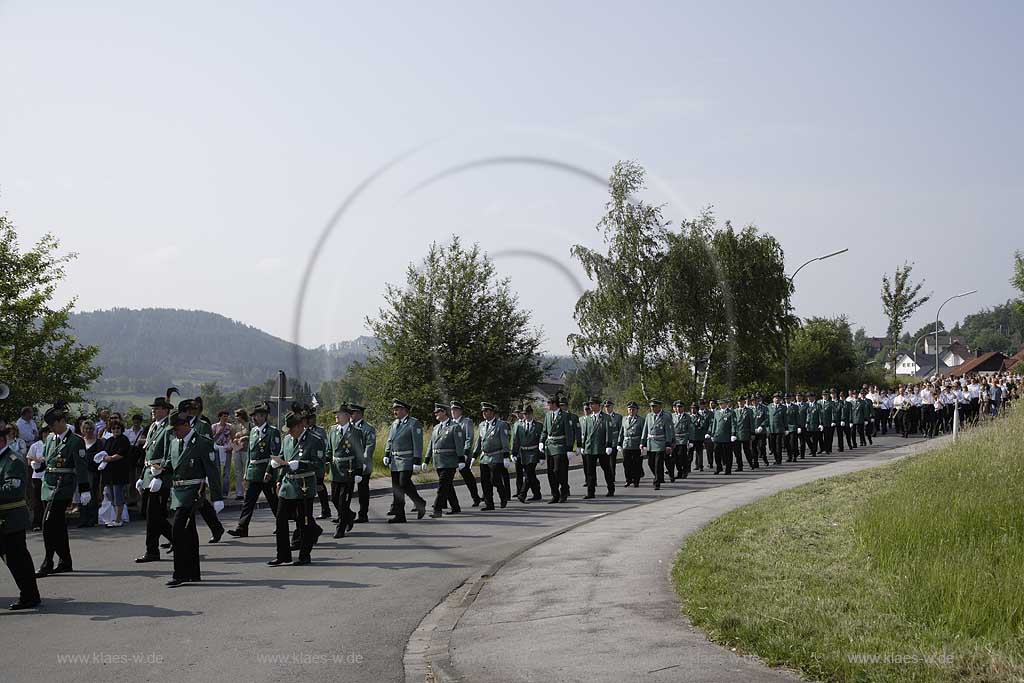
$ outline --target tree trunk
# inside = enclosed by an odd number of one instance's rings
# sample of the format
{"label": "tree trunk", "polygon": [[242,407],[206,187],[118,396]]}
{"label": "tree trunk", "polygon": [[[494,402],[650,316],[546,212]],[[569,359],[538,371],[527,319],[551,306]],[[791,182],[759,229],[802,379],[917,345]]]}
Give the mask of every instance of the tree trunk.
{"label": "tree trunk", "polygon": [[700,399],[705,399],[709,377],[712,366],[712,359],[714,351],[714,346],[712,345],[708,354],[708,358],[701,385]]}

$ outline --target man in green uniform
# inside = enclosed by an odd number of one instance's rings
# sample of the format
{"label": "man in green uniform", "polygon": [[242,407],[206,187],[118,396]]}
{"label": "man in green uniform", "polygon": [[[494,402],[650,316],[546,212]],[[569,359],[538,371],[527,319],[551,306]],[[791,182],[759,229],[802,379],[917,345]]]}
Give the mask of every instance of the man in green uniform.
{"label": "man in green uniform", "polygon": [[803,393],[798,392],[796,396],[796,403],[798,408],[797,427],[797,442],[800,459],[805,459],[808,439],[808,434],[806,430],[808,404]]}
{"label": "man in green uniform", "polygon": [[[584,464],[587,492],[584,498],[591,499],[595,498],[597,468],[603,458],[607,459],[613,451],[611,444],[609,419],[606,414],[601,411],[601,398],[591,396],[588,401],[589,411],[581,420],[581,434],[580,439],[583,452]],[[609,481],[608,476],[609,471],[605,466],[604,471],[606,475],[606,496],[614,496],[615,486],[614,480]]]}
{"label": "man in green uniform", "polygon": [[320,455],[321,464],[317,468],[317,495],[321,510],[319,519],[330,519],[331,517],[329,497],[325,481],[330,464],[331,457],[327,451],[327,433],[325,429],[317,424],[317,407],[308,405],[303,407],[307,427],[314,435],[318,437],[324,446],[324,450]]}
{"label": "man in green uniform", "polygon": [[[185,399],[178,404],[178,411],[188,416],[190,428],[200,435],[213,439],[212,428],[209,419],[202,414],[203,406],[202,397],[198,396],[193,399]],[[200,495],[197,502],[197,511],[211,531],[212,535],[208,543],[218,543],[225,531],[224,527],[207,497],[201,494],[206,490],[204,486],[200,491]],[[218,461],[217,468],[217,477],[221,476]]]}
{"label": "man in green uniform", "polygon": [[725,475],[731,475],[732,471],[733,443],[737,441],[737,434],[735,413],[730,407],[731,399],[724,398],[720,400],[721,406],[715,410],[712,422],[711,430],[709,434],[714,445],[715,464],[716,468],[715,474],[720,474],[724,465]]}
{"label": "man in green uniform", "polygon": [[391,469],[393,500],[390,523],[406,523],[405,496],[412,498],[419,520],[426,514],[426,502],[419,494],[412,480],[412,474],[420,472],[422,465],[423,431],[419,421],[410,415],[411,405],[395,398],[392,404],[394,418],[385,447],[384,464]]}
{"label": "man in green uniform", "polygon": [[547,475],[551,497],[549,504],[566,502],[570,494],[568,479],[568,454],[573,450],[576,440],[575,422],[570,414],[562,408],[557,394],[548,400],[548,410],[545,415],[540,442],[540,449],[547,462]]}
{"label": "man in green uniform", "polygon": [[769,447],[776,465],[781,465],[783,451],[788,448],[786,441],[788,426],[788,408],[782,400],[782,396],[779,392],[775,392],[772,397],[772,403],[768,408],[768,421]]}
{"label": "man in green uniform", "polygon": [[198,538],[195,521],[195,513],[203,497],[203,489],[206,485],[213,500],[211,507],[215,514],[224,508],[220,489],[221,481],[213,440],[194,429],[188,415],[180,410],[170,415],[171,431],[167,437],[167,446],[164,458],[160,469],[168,471],[168,483],[171,487],[170,501],[174,516],[172,527],[172,536],[174,548],[174,567],[172,579],[166,583],[171,587],[201,580]]}
{"label": "man in green uniform", "polygon": [[627,486],[639,487],[639,482],[642,477],[643,465],[641,450],[643,430],[645,422],[638,414],[638,404],[631,400],[627,404],[627,415],[623,417],[617,443],[623,455],[624,472]]}
{"label": "man in green uniform", "polygon": [[532,405],[526,404],[520,412],[520,419],[513,428],[511,449],[513,461],[516,465],[517,500],[525,504],[527,492],[531,490],[533,495],[531,500],[536,501],[542,500],[541,487],[536,471],[540,456],[539,444],[543,429],[543,425],[532,417],[534,412]]}
{"label": "man in green uniform", "polygon": [[[170,544],[172,537],[172,529],[166,513],[170,495],[170,487],[167,473],[161,467],[166,455],[167,441],[171,432],[168,420],[169,413],[173,407],[167,397],[162,396],[154,399],[150,406],[153,420],[149,427],[146,438],[145,458],[142,476],[136,483],[136,488],[146,500],[146,553],[142,556],[135,559],[136,563],[145,563],[160,560],[160,536],[166,537]],[[167,396],[172,395],[172,390],[168,389]]]}
{"label": "man in green uniform", "polygon": [[836,422],[834,418],[834,405],[830,399],[828,391],[823,389],[819,403],[819,415],[821,427],[821,434],[819,451],[825,454],[831,454],[833,437]]}
{"label": "man in green uniform", "polygon": [[807,401],[805,431],[805,440],[809,448],[812,457],[816,457],[818,450],[818,446],[823,428],[821,422],[820,405],[813,399],[813,395],[809,393],[807,396]]}
{"label": "man in green uniform", "polygon": [[[319,454],[324,447],[317,436],[306,427],[305,413],[291,411],[285,417],[286,434],[282,442],[281,454],[272,456],[270,466],[278,472],[278,508],[276,518],[276,558],[267,563],[271,566],[290,564],[297,566],[311,564],[311,551],[322,531],[314,517],[314,502],[316,495],[317,467],[320,461]],[[293,542],[289,535],[289,523],[295,519],[299,534],[298,559],[292,562]]]}
{"label": "man in green uniform", "polygon": [[327,452],[330,458],[331,499],[338,512],[338,519],[334,538],[343,538],[346,532],[351,531],[355,517],[351,509],[351,500],[355,485],[363,479],[365,449],[362,432],[352,426],[351,421],[352,410],[347,404],[341,404],[335,412],[336,421],[327,436]]}
{"label": "man in green uniform", "polygon": [[[693,430],[692,416],[686,411],[685,402],[676,399],[673,403],[673,413],[672,417],[675,434],[675,442],[669,464],[670,474],[674,474],[680,478],[687,478],[691,470],[691,461],[689,451],[689,444],[692,438]],[[675,476],[671,476],[671,481],[675,482]],[[674,466],[675,472],[670,472]]]}
{"label": "man in green uniform", "polygon": [[24,610],[39,606],[41,601],[33,568],[33,562],[26,545],[26,531],[29,526],[29,514],[26,500],[29,474],[26,462],[8,446],[7,431],[0,431],[0,555],[11,573],[19,590],[19,599],[8,607],[12,610]]}
{"label": "man in green uniform", "polygon": [[843,415],[843,407],[839,392],[835,387],[830,390],[830,402],[832,410],[832,425],[833,435],[838,446],[838,452],[844,452],[844,439],[845,425]]}
{"label": "man in green uniform", "polygon": [[736,471],[742,471],[744,457],[751,469],[758,469],[758,462],[753,456],[751,441],[753,434],[753,410],[748,406],[746,398],[740,397],[738,401],[739,406],[734,411],[736,422],[736,434],[737,438],[734,444],[734,454],[736,462]]}
{"label": "man in green uniform", "polygon": [[428,465],[433,464],[438,474],[438,487],[431,518],[440,518],[446,505],[451,508],[448,514],[460,514],[461,508],[454,486],[454,476],[460,463],[465,463],[465,438],[460,424],[449,416],[449,406],[441,403],[435,403],[434,414],[437,423],[432,431],[425,460]]}
{"label": "man in green uniform", "polygon": [[502,508],[506,507],[510,496],[503,473],[507,472],[506,461],[509,460],[511,442],[507,423],[498,418],[496,405],[489,402],[481,402],[481,412],[484,419],[478,426],[473,456],[480,462],[481,485],[484,502],[483,510],[495,510],[493,495],[495,487],[497,488]]}
{"label": "man in green uniform", "polygon": [[362,473],[362,479],[357,485],[359,504],[359,513],[355,520],[356,523],[367,523],[370,493],[369,484],[372,474],[374,453],[376,448],[376,429],[364,420],[365,408],[361,405],[353,403],[348,403],[352,411],[352,422],[354,427],[362,432],[364,445],[364,469]]}
{"label": "man in green uniform", "polygon": [[703,398],[698,401],[697,417],[692,418],[694,429],[694,440],[697,442],[693,444],[694,456],[694,462],[699,472],[704,470],[704,457],[706,452],[706,458],[709,468],[713,463],[713,444],[705,436],[710,433],[713,416],[713,411],[708,408],[707,401]]}
{"label": "man in green uniform", "polygon": [[800,409],[792,394],[787,394],[786,398],[787,404],[787,462],[796,462],[799,452],[799,437],[802,430],[799,426],[799,419]]}
{"label": "man in green uniform", "polygon": [[247,537],[249,524],[261,493],[263,494],[271,511],[276,515],[278,504],[276,492],[277,482],[272,470],[269,466],[273,456],[280,456],[282,441],[279,430],[268,421],[269,407],[264,401],[254,406],[251,413],[254,424],[249,433],[248,459],[245,471],[247,486],[237,528],[226,532],[230,535],[242,538]]}
{"label": "man in green uniform", "polygon": [[474,423],[472,419],[465,415],[465,409],[462,402],[455,400],[450,403],[451,418],[459,424],[465,437],[464,452],[464,459],[458,464],[458,470],[473,500],[472,507],[478,507],[482,501],[480,496],[477,481],[473,471],[473,463],[471,459],[475,434]]}
{"label": "man in green uniform", "polygon": [[[43,521],[44,558],[35,578],[41,578],[52,574],[73,571],[65,513],[76,489],[84,506],[88,505],[91,498],[85,442],[69,428],[67,421],[67,403],[59,402],[44,414],[44,420],[52,431],[44,447],[45,472],[42,487],[42,500],[47,503]],[[59,563],[54,568],[53,561],[54,553],[59,557]]]}
{"label": "man in green uniform", "polygon": [[654,489],[659,491],[663,480],[664,461],[669,455],[674,445],[675,432],[671,417],[662,410],[662,401],[653,397],[649,402],[650,410],[646,417],[641,435],[641,453],[646,452],[648,459],[648,467],[654,478]]}
{"label": "man in green uniform", "polygon": [[[607,399],[603,402],[602,407],[609,420],[609,437],[610,445],[613,450],[607,461],[608,465],[605,471],[606,479],[610,478],[610,481],[614,483],[617,477],[617,463],[619,452],[618,439],[621,429],[623,417],[622,415],[614,411],[614,404],[611,399]],[[604,461],[602,461],[602,467],[604,467]]]}
{"label": "man in green uniform", "polygon": [[762,393],[757,393],[752,398],[754,404],[752,409],[753,413],[753,419],[754,433],[752,438],[754,455],[755,462],[763,461],[766,467],[770,465],[767,455],[767,447],[769,427],[769,420],[768,407],[764,404]]}

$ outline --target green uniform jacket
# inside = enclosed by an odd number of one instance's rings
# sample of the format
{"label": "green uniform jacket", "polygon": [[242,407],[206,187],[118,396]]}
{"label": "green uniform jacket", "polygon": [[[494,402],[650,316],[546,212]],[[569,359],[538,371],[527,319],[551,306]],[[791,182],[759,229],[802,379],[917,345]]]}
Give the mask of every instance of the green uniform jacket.
{"label": "green uniform jacket", "polygon": [[423,432],[421,424],[416,418],[410,415],[403,419],[395,419],[391,426],[385,448],[385,455],[390,458],[390,470],[394,472],[413,471],[413,464],[422,465]]}
{"label": "green uniform jacket", "polygon": [[787,404],[787,432],[795,432],[800,424],[799,420],[800,414],[799,406],[795,402],[793,403]]}
{"label": "green uniform jacket", "polygon": [[684,445],[691,441],[693,437],[694,429],[691,414],[685,413],[673,413],[672,417],[675,434],[675,445]]}
{"label": "green uniform jacket", "polygon": [[737,436],[736,415],[732,409],[716,409],[714,414],[711,431],[712,439],[715,443],[726,443],[731,442],[733,436]]}
{"label": "green uniform jacket", "polygon": [[295,471],[286,465],[278,469],[278,476],[280,483],[278,494],[280,498],[292,500],[317,497],[317,466],[321,463],[319,454],[326,448],[313,431],[307,428],[297,439],[288,434],[283,437],[281,458],[287,462],[297,461],[299,465]]}
{"label": "green uniform jacket", "polygon": [[341,483],[354,482],[355,475],[361,475],[365,468],[364,459],[365,446],[363,432],[356,428],[349,422],[346,429],[337,424],[333,425],[327,435],[327,452],[330,457],[330,474],[332,482]]}
{"label": "green uniform jacket", "polygon": [[541,437],[541,441],[544,445],[544,455],[564,455],[573,450],[576,442],[576,433],[573,428],[575,424],[568,412],[561,410],[556,411],[549,411],[545,415]]}
{"label": "green uniform jacket", "polygon": [[694,419],[694,441],[705,441],[705,435],[710,434],[713,417],[713,412],[706,410],[699,411]]}
{"label": "green uniform jacket", "polygon": [[736,417],[736,434],[739,441],[749,441],[752,437],[754,426],[754,415],[753,410],[749,407],[742,407],[735,411]]}
{"label": "green uniform jacket", "polygon": [[373,459],[376,447],[376,432],[375,428],[364,420],[360,420],[353,425],[363,433],[364,451],[364,469],[363,476],[366,477],[372,473],[373,463]]}
{"label": "green uniform jacket", "polygon": [[605,414],[609,421],[609,443],[608,445],[614,448],[618,448],[619,441],[619,437],[624,416],[613,411],[613,412]]}
{"label": "green uniform jacket", "polygon": [[53,434],[49,435],[43,450],[46,469],[43,479],[42,490],[42,501],[48,501],[52,499],[58,501],[71,500],[76,489],[80,492],[89,491],[89,472],[85,444],[82,438],[68,428],[62,441],[60,436]]}
{"label": "green uniform jacket", "polygon": [[436,424],[432,431],[426,457],[427,464],[433,462],[436,469],[452,469],[457,468],[459,464],[465,460],[465,443],[464,434],[460,423],[449,418],[446,422]]}
{"label": "green uniform jacket", "polygon": [[632,416],[626,414],[623,418],[617,442],[619,447],[622,449],[636,450],[640,448],[642,441],[642,435],[644,423],[644,419],[638,415]]}
{"label": "green uniform jacket", "polygon": [[865,416],[864,403],[858,399],[851,402],[851,422],[854,424],[862,424],[865,420]]}
{"label": "green uniform jacket", "polygon": [[641,445],[646,445],[649,450],[656,451],[665,451],[675,445],[675,430],[671,418],[667,412],[663,410],[659,413],[650,412],[646,415],[641,436]]}
{"label": "green uniform jacket", "polygon": [[171,432],[166,417],[161,420],[152,422],[147,433],[145,456],[145,466],[142,473],[143,487],[147,489],[155,476],[160,477],[162,489],[169,486],[168,478],[169,474],[165,469],[158,475],[152,474],[151,465],[162,467],[167,452],[168,436]]}
{"label": "green uniform jacket", "polygon": [[167,451],[163,463],[164,470],[169,470],[171,487],[170,496],[171,509],[192,507],[201,497],[200,488],[207,482],[211,500],[222,500],[221,485],[217,459],[213,440],[193,430],[187,441],[176,438],[172,431],[167,434]]}
{"label": "green uniform jacket", "polygon": [[761,430],[760,434],[763,434],[769,431],[769,410],[767,405],[763,403],[760,403],[751,408],[753,415],[753,427],[756,434],[758,429],[759,427]]}
{"label": "green uniform jacket", "polygon": [[511,439],[508,424],[503,420],[496,418],[494,420],[481,422],[478,426],[476,444],[472,455],[482,464],[502,464],[503,460],[509,456]]}
{"label": "green uniform jacket", "polygon": [[191,427],[196,433],[207,437],[211,439],[213,438],[212,431],[212,427],[208,419],[201,415],[191,421]]}
{"label": "green uniform jacket", "polygon": [[786,405],[782,403],[777,404],[773,403],[768,406],[768,431],[772,434],[786,434],[788,422],[787,423],[788,410]]}
{"label": "green uniform jacket", "polygon": [[607,448],[612,447],[610,435],[610,422],[604,413],[599,412],[580,418],[580,445],[586,455],[605,455]]}
{"label": "green uniform jacket", "polygon": [[820,405],[816,402],[812,402],[808,404],[807,409],[806,429],[815,432],[819,431],[819,427],[821,424]]}
{"label": "green uniform jacket", "polygon": [[832,400],[824,399],[818,402],[819,407],[820,421],[823,426],[829,427],[836,422],[834,415],[834,407],[831,401]]}
{"label": "green uniform jacket", "polygon": [[25,462],[9,446],[0,452],[0,535],[26,530],[29,526],[29,514],[26,500],[27,486],[30,476]]}
{"label": "green uniform jacket", "polygon": [[511,451],[521,464],[527,465],[539,462],[544,458],[539,449],[539,445],[543,427],[539,421],[531,419],[518,422],[513,429]]}
{"label": "green uniform jacket", "polygon": [[463,450],[464,458],[468,460],[473,449],[475,433],[475,428],[473,420],[464,415],[457,422],[462,430],[465,438],[464,446]]}
{"label": "green uniform jacket", "polygon": [[250,432],[249,439],[248,461],[245,472],[245,479],[249,481],[264,482],[269,471],[271,475],[270,481],[274,480],[275,471],[269,468],[271,455],[281,455],[282,439],[278,429],[267,421],[262,427],[253,427]]}
{"label": "green uniform jacket", "polygon": [[874,411],[875,409],[874,404],[870,399],[866,398],[862,401],[863,405],[863,410],[864,420],[866,423],[871,421],[874,417]]}
{"label": "green uniform jacket", "polygon": [[797,404],[799,409],[798,416],[798,422],[797,426],[802,429],[806,429],[807,420],[808,404],[805,402],[801,402]]}

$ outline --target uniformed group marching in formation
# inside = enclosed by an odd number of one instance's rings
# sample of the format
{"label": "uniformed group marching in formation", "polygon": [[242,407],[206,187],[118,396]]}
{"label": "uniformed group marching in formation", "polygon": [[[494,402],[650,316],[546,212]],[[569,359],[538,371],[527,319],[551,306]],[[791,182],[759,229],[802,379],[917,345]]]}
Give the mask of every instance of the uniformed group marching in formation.
{"label": "uniformed group marching in formation", "polygon": [[[768,402],[759,394],[715,401],[673,402],[671,414],[654,398],[642,418],[637,402],[628,402],[625,415],[615,412],[613,402],[593,395],[582,407],[582,415],[571,412],[564,396],[553,396],[541,421],[527,404],[503,421],[494,402],[481,403],[482,421],[475,426],[460,401],[434,404],[435,425],[424,447],[423,428],[405,401],[394,400],[383,462],[391,471],[392,499],[388,523],[406,523],[406,497],[419,520],[427,515],[427,503],[417,490],[412,476],[434,467],[439,481],[430,516],[456,515],[462,511],[454,477],[462,476],[474,507],[489,510],[507,506],[513,496],[521,503],[544,500],[537,469],[545,463],[550,504],[566,503],[570,497],[569,470],[573,455],[582,459],[587,499],[595,498],[600,468],[607,496],[615,496],[618,458],[621,454],[626,487],[640,487],[646,462],[655,489],[705,469],[705,461],[719,475],[787,462],[871,444],[874,433],[894,428],[904,436],[927,424],[926,436],[944,428],[943,416],[960,406],[969,421],[990,410],[988,385],[972,380],[937,388],[885,391],[873,387],[841,392],[831,388],[816,395],[774,393]],[[315,409],[295,404],[283,419],[284,434],[269,421],[270,406],[260,402],[251,411],[245,495],[237,525],[226,533],[244,539],[261,494],[275,517],[276,553],[268,565],[306,566],[323,530],[316,520],[330,517],[328,500],[336,510],[334,538],[343,538],[356,523],[368,522],[369,483],[377,441],[375,428],[364,420],[365,407],[349,402],[334,409],[335,423],[326,430],[317,425]],[[210,421],[202,415],[201,398],[171,402],[172,389],[150,404],[153,420],[146,435],[143,473],[136,483],[146,520],[145,553],[136,559],[139,564],[159,560],[161,544],[173,553],[172,587],[201,580],[197,515],[211,529],[210,543],[218,542],[226,530],[217,515],[225,508]],[[36,579],[73,570],[65,513],[76,491],[85,506],[91,498],[85,442],[69,425],[67,404],[59,403],[43,414],[50,431],[44,446],[45,469],[42,482],[44,558],[35,571],[24,537],[30,521],[26,501],[27,467],[8,446],[6,434],[0,431],[0,550],[19,588],[20,598],[10,609],[28,609],[41,604]],[[997,406],[1017,395],[1012,381],[994,397]],[[316,517],[313,504],[320,498],[322,511]],[[472,471],[479,464],[479,483]]]}

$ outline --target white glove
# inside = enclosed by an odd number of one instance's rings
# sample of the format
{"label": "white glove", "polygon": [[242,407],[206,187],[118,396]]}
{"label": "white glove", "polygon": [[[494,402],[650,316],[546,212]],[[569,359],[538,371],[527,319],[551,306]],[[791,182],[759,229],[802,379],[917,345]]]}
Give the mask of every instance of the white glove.
{"label": "white glove", "polygon": [[737,441],[737,437],[734,435],[735,436],[731,436],[730,439],[732,442],[736,442]]}
{"label": "white glove", "polygon": [[11,485],[12,486],[16,488],[21,486],[21,479],[19,478],[12,478],[7,480]]}
{"label": "white glove", "polygon": [[465,462],[459,462],[458,467],[459,470],[462,470],[466,468],[467,467],[467,463]]}
{"label": "white glove", "polygon": [[475,457],[472,457],[469,461],[469,466],[472,467],[475,463]]}
{"label": "white glove", "polygon": [[802,434],[802,428],[798,427],[797,429],[797,433],[800,434]]}
{"label": "white glove", "polygon": [[299,470],[300,462],[297,460],[293,460],[288,462],[288,466],[290,470],[295,471]]}
{"label": "white glove", "polygon": [[104,470],[107,467],[108,463],[106,462],[100,462],[97,469],[100,471]]}
{"label": "white glove", "polygon": [[709,440],[711,439],[711,435],[709,434],[705,434],[705,440]]}
{"label": "white glove", "polygon": [[539,451],[543,453],[545,450],[545,444],[544,442],[540,442],[538,445]]}
{"label": "white glove", "polygon": [[159,476],[162,472],[162,467],[158,465],[151,465],[150,468],[151,473],[155,476]]}
{"label": "white glove", "polygon": [[413,466],[413,472],[415,473],[419,473],[422,469],[420,465],[414,463]]}
{"label": "white glove", "polygon": [[830,424],[832,425],[830,426],[834,428],[836,425],[835,421]]}
{"label": "white glove", "polygon": [[762,427],[757,427],[755,431],[758,434],[762,433],[763,429]]}
{"label": "white glove", "polygon": [[95,463],[99,464],[99,463],[103,462],[104,458],[108,455],[106,451],[101,451],[95,455],[93,459]]}
{"label": "white glove", "polygon": [[608,447],[604,450],[606,450],[606,455],[610,455],[612,454],[614,449],[610,447]]}
{"label": "white glove", "polygon": [[844,427],[846,426],[846,425],[845,421],[841,421],[840,425]]}
{"label": "white glove", "polygon": [[275,469],[282,467],[281,463],[277,460],[275,459],[271,459],[270,466]]}
{"label": "white glove", "polygon": [[506,469],[510,469],[512,466],[512,461],[508,458],[504,458],[503,461],[503,465]]}
{"label": "white glove", "polygon": [[819,432],[823,432],[824,428],[824,426],[823,425],[819,425]]}
{"label": "white glove", "polygon": [[138,479],[135,485],[136,490],[140,493],[144,490],[144,486],[143,479],[139,478],[141,479]]}
{"label": "white glove", "polygon": [[383,459],[383,464],[386,466],[390,466],[390,457],[386,456]]}
{"label": "white glove", "polygon": [[91,493],[87,491],[80,494],[80,501],[81,505],[88,506],[91,501]]}
{"label": "white glove", "polygon": [[643,445],[642,444],[640,448],[642,455],[647,453],[647,447]]}
{"label": "white glove", "polygon": [[151,493],[155,493],[159,492],[162,486],[162,480],[158,478],[154,477],[151,481],[149,488]]}
{"label": "white glove", "polygon": [[224,509],[225,505],[223,500],[217,500],[212,503],[215,512],[220,513]]}
{"label": "white glove", "polygon": [[42,470],[45,466],[45,463],[41,461],[33,461],[31,464],[32,468],[36,471]]}
{"label": "white glove", "polygon": [[360,475],[355,475],[354,480],[355,484],[360,484],[363,479],[364,478]]}

